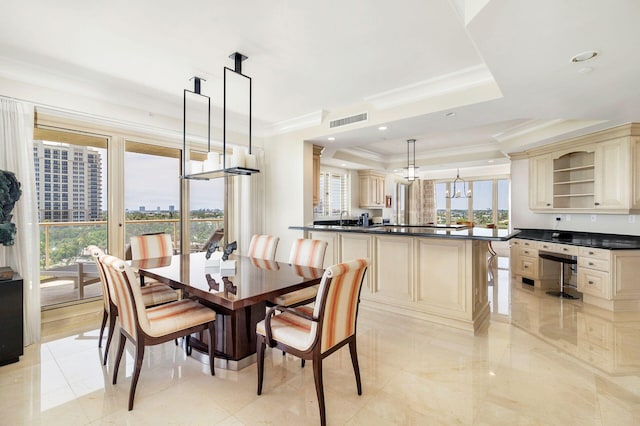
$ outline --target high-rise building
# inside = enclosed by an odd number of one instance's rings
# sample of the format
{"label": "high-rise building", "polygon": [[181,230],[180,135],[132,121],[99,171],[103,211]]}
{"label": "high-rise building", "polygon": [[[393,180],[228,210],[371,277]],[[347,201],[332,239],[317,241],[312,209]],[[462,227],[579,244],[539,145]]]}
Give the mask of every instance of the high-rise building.
{"label": "high-rise building", "polygon": [[102,161],[99,151],[91,147],[43,141],[34,141],[34,159],[39,221],[64,222],[95,221],[101,219],[102,180]]}

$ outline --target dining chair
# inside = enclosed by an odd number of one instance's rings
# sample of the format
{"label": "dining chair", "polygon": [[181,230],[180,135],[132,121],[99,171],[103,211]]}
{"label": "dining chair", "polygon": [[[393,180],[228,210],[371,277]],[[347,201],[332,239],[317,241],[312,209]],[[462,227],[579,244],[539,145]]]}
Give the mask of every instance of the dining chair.
{"label": "dining chair", "polygon": [[276,249],[280,238],[268,235],[264,235],[254,234],[251,239],[247,256],[253,258],[263,259],[272,261],[275,260]]}
{"label": "dining chair", "polygon": [[[98,271],[102,285],[103,303],[103,315],[99,338],[99,349],[101,346],[107,319],[109,319],[109,330],[103,360],[103,365],[106,365],[109,350],[115,327],[116,319],[118,315],[118,304],[115,298],[115,292],[110,286],[105,274],[103,266],[99,259],[105,254],[99,247],[91,245],[88,249],[97,266]],[[150,307],[178,300],[178,293],[168,285],[156,282],[141,288],[142,300],[145,307]]]}
{"label": "dining chair", "polygon": [[[361,287],[369,262],[366,258],[352,261],[328,267],[323,274],[313,310],[308,307],[290,308],[282,306],[276,306],[269,309],[265,319],[256,325],[257,341],[257,364],[258,379],[257,394],[261,396],[264,371],[264,360],[266,345],[277,348],[304,359],[309,359],[313,361],[314,378],[320,413],[321,424],[326,425],[325,403],[323,385],[322,360],[348,343],[355,376],[358,396],[362,394],[361,381],[356,348],[356,326]],[[279,310],[283,313],[275,315]]]}
{"label": "dining chair", "polygon": [[143,301],[141,289],[137,284],[134,273],[129,265],[124,261],[114,256],[104,255],[99,257],[100,261],[104,268],[105,275],[116,295],[121,323],[119,345],[113,375],[113,384],[117,384],[117,375],[127,339],[135,345],[135,361],[129,395],[128,411],[132,410],[137,384],[143,363],[145,347],[164,343],[182,337],[208,330],[209,334],[209,366],[211,375],[215,375],[214,366],[214,349],[216,345],[215,323],[216,313],[212,310],[191,299],[184,299],[150,308],[146,308]]}
{"label": "dining chair", "polygon": [[[309,239],[298,239],[293,242],[290,253],[289,259],[289,263],[293,265],[317,268],[322,268],[328,243],[324,241]],[[290,307],[294,307],[310,303],[315,299],[319,286],[313,286],[280,295],[270,301],[274,304]]]}
{"label": "dining chair", "polygon": [[[174,249],[172,240],[170,235],[165,233],[152,233],[133,236],[130,239],[130,244],[131,260],[135,260],[155,258],[168,257],[174,255]],[[142,286],[156,281],[157,280],[146,278],[140,276],[139,278]]]}

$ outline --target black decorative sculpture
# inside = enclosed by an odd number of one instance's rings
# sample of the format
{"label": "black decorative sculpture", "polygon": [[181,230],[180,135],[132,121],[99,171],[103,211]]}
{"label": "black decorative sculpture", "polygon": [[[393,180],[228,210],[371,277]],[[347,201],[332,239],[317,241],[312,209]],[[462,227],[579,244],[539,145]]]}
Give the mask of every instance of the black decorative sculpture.
{"label": "black decorative sculpture", "polygon": [[224,235],[224,229],[217,229],[212,235],[207,242],[204,247],[206,252],[205,258],[209,260],[211,256],[220,246],[220,242]]}
{"label": "black decorative sculpture", "polygon": [[232,241],[234,242],[229,243],[224,250],[224,255],[223,253],[222,260],[224,261],[228,260],[229,255],[235,250],[237,249],[237,243],[236,241]]}
{"label": "black decorative sculpture", "polygon": [[20,188],[20,184],[16,178],[14,172],[4,171],[0,170],[0,244],[8,246],[13,245],[15,240],[16,227],[15,224],[11,223],[12,215],[10,214],[22,193]]}

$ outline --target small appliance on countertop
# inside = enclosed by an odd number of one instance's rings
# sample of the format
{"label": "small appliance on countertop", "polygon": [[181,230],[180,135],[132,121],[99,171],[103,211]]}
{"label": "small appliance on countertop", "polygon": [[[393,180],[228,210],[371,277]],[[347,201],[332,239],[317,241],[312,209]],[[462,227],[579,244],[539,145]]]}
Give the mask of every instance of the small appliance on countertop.
{"label": "small appliance on countertop", "polygon": [[360,217],[359,224],[360,226],[364,226],[365,227],[369,226],[369,213],[362,213]]}

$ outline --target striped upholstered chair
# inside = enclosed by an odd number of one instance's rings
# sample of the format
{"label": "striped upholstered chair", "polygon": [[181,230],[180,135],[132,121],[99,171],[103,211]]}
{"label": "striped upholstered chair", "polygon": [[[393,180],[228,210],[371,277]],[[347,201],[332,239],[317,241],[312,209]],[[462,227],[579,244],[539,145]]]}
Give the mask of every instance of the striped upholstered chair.
{"label": "striped upholstered chair", "polygon": [[275,260],[275,256],[279,238],[275,236],[254,234],[251,239],[247,256],[252,258],[263,259],[272,261]]}
{"label": "striped upholstered chair", "polygon": [[[368,259],[359,259],[354,261],[335,265],[326,269],[321,281],[314,309],[307,307],[291,308],[276,306],[269,310],[265,319],[256,325],[257,339],[258,383],[257,392],[259,396],[262,392],[264,369],[264,359],[266,344],[302,358],[312,360],[321,421],[322,426],[326,424],[325,406],[322,375],[322,360],[348,343],[355,375],[358,395],[362,393],[356,346],[356,326],[361,286],[369,263]],[[275,315],[277,310],[282,311],[281,315]]]}
{"label": "striped upholstered chair", "polygon": [[113,375],[113,384],[116,384],[119,366],[124,351],[126,340],[130,340],[135,347],[135,361],[130,390],[128,409],[132,410],[136,388],[143,362],[145,346],[161,344],[181,337],[207,330],[209,331],[209,359],[211,375],[215,375],[214,368],[214,349],[216,344],[215,323],[216,315],[214,311],[190,299],[185,299],[150,308],[145,308],[142,298],[141,288],[137,284],[133,271],[126,262],[114,256],[104,255],[99,258],[104,268],[105,275],[116,295],[121,322],[119,345]]}
{"label": "striped upholstered chair", "polygon": [[[116,319],[118,315],[118,307],[114,290],[109,287],[109,283],[105,275],[104,268],[99,259],[104,253],[101,249],[96,246],[89,246],[88,250],[96,263],[102,285],[103,301],[104,305],[103,317],[100,331],[99,344],[100,348],[107,319],[109,319],[109,330],[103,360],[103,365],[106,365],[108,353],[115,327]],[[177,300],[178,296],[177,292],[167,285],[159,283],[154,283],[141,288],[142,300],[145,307],[150,307]]]}
{"label": "striped upholstered chair", "polygon": [[[130,242],[131,260],[135,260],[157,258],[172,256],[174,253],[173,243],[170,235],[163,233],[156,233],[152,234],[144,234],[130,237]],[[156,280],[145,278],[141,276],[140,281],[141,285],[147,283],[156,282]]]}
{"label": "striped upholstered chair", "polygon": [[[322,268],[328,243],[324,241],[308,239],[296,239],[292,246],[289,259],[289,264],[300,266],[306,266],[316,268]],[[289,307],[293,307],[303,305],[312,302],[316,297],[318,286],[313,286],[307,288],[284,294],[275,298],[271,302],[275,304]]]}

